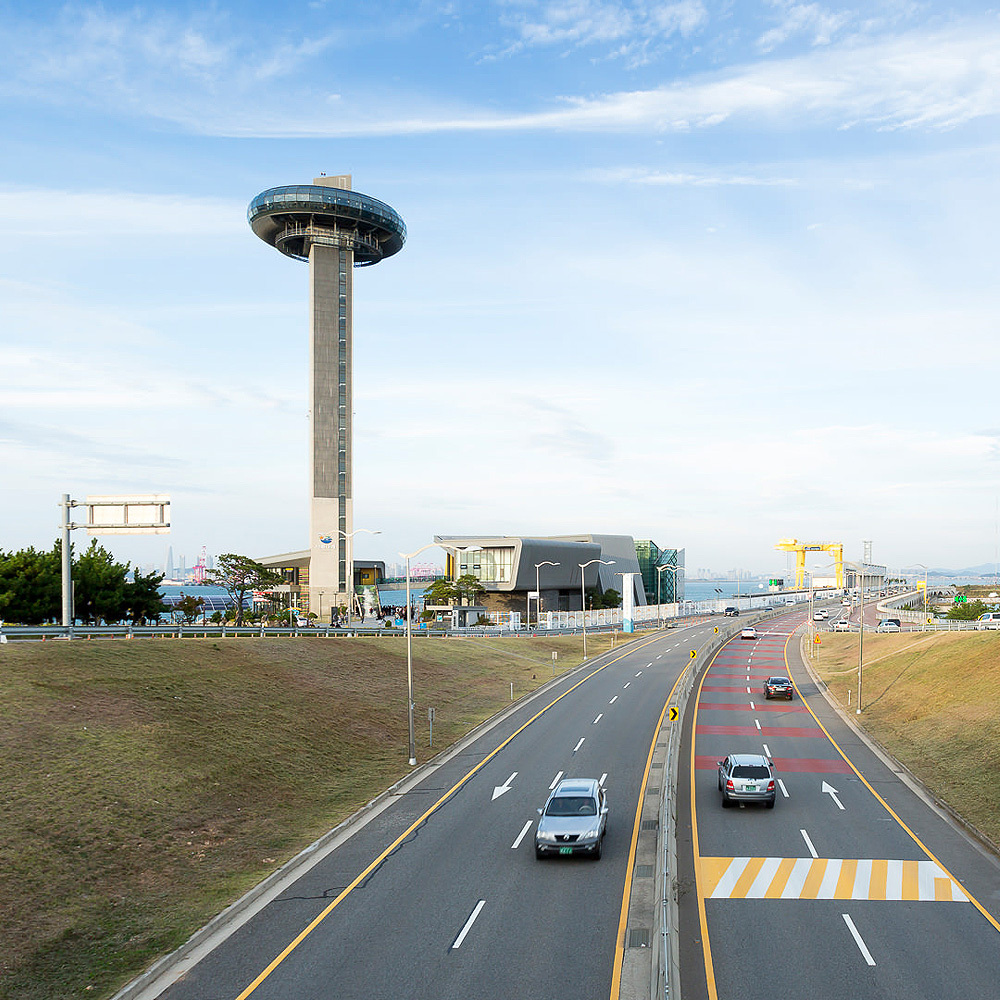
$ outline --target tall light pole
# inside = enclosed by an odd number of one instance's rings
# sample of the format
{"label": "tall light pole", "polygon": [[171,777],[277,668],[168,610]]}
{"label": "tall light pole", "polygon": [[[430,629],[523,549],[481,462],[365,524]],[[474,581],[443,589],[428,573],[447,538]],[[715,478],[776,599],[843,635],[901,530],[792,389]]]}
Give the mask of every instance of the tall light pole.
{"label": "tall light pole", "polygon": [[354,594],[353,540],[354,536],[359,533],[366,533],[374,535],[380,534],[382,531],[363,528],[359,528],[349,532],[339,530],[338,534],[347,540],[346,567],[348,582],[348,606],[347,627],[351,628],[351,622]]}
{"label": "tall light pole", "polygon": [[615,561],[596,558],[582,564],[578,564],[581,570],[581,595],[583,630],[583,661],[587,660],[586,633],[586,609],[585,586],[585,568],[595,563],[600,563],[604,565],[613,565]]}
{"label": "tall light pole", "polygon": [[[540,595],[539,572],[539,568],[544,565],[553,566],[558,566],[562,563],[550,561],[543,561],[535,565],[536,573],[536,628],[540,623]],[[529,619],[528,624],[530,627],[530,600],[529,603]]]}
{"label": "tall light pole", "polygon": [[[925,565],[920,563],[916,563],[912,564],[919,567],[924,570],[923,592],[923,618],[921,626],[921,631],[926,630],[927,616],[927,587],[928,567]],[[916,586],[920,587],[919,582]]]}
{"label": "tall light pole", "polygon": [[661,575],[664,570],[671,570],[674,574],[674,597],[676,603],[677,595],[677,573],[682,567],[665,563],[664,565],[655,567],[657,574],[657,596],[658,618],[658,627],[662,627],[662,621],[660,597],[660,587]]}
{"label": "tall light pole", "polygon": [[[447,552],[448,547],[436,541],[423,546],[412,553],[399,553],[400,557],[406,559],[406,639],[407,661],[408,745],[408,762],[411,767],[416,765],[413,712],[412,655],[411,636],[411,626],[412,622],[411,605],[410,559],[431,548],[438,547],[444,548]],[[458,550],[465,547],[454,547]]]}

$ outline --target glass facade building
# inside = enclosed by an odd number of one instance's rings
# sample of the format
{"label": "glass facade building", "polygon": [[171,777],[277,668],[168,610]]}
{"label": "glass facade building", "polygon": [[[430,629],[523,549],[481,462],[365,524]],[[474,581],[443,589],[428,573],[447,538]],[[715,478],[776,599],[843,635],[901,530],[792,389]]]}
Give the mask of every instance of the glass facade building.
{"label": "glass facade building", "polygon": [[[684,599],[684,549],[661,549],[652,540],[636,540],[635,548],[645,591],[647,604],[656,604],[658,593],[660,604],[676,603]],[[662,567],[673,567],[669,569],[659,569]]]}

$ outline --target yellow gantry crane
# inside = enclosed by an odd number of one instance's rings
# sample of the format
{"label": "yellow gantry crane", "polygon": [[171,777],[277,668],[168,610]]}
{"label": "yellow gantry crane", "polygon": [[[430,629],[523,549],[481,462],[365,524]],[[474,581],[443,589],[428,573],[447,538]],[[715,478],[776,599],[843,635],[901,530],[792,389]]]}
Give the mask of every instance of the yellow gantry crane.
{"label": "yellow gantry crane", "polygon": [[836,587],[842,589],[844,585],[843,562],[843,543],[835,542],[803,542],[793,538],[781,539],[774,547],[782,551],[792,551],[796,553],[796,572],[795,585],[796,589],[802,589],[804,585],[805,567],[805,557],[807,552],[826,552],[832,555],[835,561]]}

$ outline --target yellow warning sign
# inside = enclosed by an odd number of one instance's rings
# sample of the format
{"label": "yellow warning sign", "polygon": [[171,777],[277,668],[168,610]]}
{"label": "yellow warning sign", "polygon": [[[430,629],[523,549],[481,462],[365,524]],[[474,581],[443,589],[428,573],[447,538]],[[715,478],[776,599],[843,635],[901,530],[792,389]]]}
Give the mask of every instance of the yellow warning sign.
{"label": "yellow warning sign", "polygon": [[821,644],[821,639],[819,635],[817,634],[814,639],[814,643],[817,644]]}
{"label": "yellow warning sign", "polygon": [[679,716],[679,710],[677,706],[670,706],[669,708],[668,715],[669,721],[674,722],[678,720]]}
{"label": "yellow warning sign", "polygon": [[692,659],[696,658],[697,654],[697,650],[690,650],[690,658]]}
{"label": "yellow warning sign", "polygon": [[713,630],[715,634],[719,634],[719,630],[720,631],[718,626],[715,626]]}

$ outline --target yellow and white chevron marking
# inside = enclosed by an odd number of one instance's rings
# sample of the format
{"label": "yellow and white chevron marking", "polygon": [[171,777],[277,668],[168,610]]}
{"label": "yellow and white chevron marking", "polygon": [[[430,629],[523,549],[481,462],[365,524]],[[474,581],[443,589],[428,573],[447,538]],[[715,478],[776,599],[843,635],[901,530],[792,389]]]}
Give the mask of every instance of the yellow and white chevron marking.
{"label": "yellow and white chevron marking", "polygon": [[700,862],[700,888],[705,899],[865,899],[869,900],[969,902],[969,898],[960,885],[931,860],[872,860],[795,858],[701,857]]}

